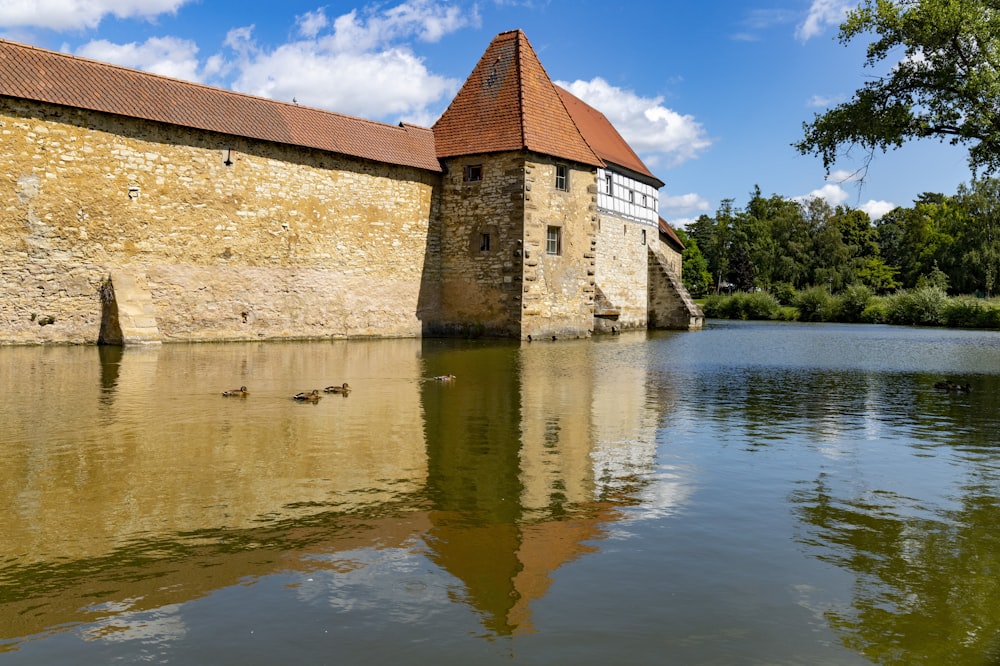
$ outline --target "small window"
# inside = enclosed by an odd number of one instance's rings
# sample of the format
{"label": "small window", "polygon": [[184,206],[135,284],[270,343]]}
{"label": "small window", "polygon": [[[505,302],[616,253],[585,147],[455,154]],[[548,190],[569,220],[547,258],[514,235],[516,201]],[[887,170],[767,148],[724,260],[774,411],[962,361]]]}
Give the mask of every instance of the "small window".
{"label": "small window", "polygon": [[482,181],[482,165],[466,165],[464,168],[464,181],[469,182]]}
{"label": "small window", "polygon": [[480,252],[489,252],[491,248],[491,237],[490,233],[481,233],[480,238]]}
{"label": "small window", "polygon": [[555,226],[547,226],[546,247],[546,253],[552,255],[561,255],[561,227]]}
{"label": "small window", "polygon": [[642,207],[648,207],[648,202],[647,195],[643,194],[641,199],[641,203]]}
{"label": "small window", "polygon": [[555,186],[557,190],[568,191],[568,169],[566,165],[556,165]]}
{"label": "small window", "polygon": [[628,192],[628,199],[629,203],[635,203],[635,194],[634,190],[629,189]]}
{"label": "small window", "polygon": [[611,174],[605,174],[605,190],[608,195],[613,195],[613,182]]}
{"label": "small window", "polygon": [[643,228],[641,235],[641,243],[642,245],[646,245],[647,241],[647,231]]}

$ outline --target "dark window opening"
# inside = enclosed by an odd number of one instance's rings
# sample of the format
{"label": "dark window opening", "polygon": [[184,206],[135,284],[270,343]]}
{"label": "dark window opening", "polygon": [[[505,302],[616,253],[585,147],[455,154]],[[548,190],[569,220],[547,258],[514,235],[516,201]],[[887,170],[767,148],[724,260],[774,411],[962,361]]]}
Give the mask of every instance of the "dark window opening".
{"label": "dark window opening", "polygon": [[556,169],[555,186],[557,190],[568,191],[568,169],[566,165],[556,165]]}
{"label": "dark window opening", "polygon": [[469,182],[482,181],[482,165],[468,165],[464,167],[464,181]]}

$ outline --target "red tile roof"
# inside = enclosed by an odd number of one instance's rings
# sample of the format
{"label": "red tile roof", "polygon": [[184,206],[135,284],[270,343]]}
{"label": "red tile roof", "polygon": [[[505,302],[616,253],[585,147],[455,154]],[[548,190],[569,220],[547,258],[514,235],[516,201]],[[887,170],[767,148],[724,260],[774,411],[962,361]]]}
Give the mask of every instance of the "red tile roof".
{"label": "red tile roof", "polygon": [[564,105],[586,141],[594,151],[604,162],[618,166],[655,181],[659,188],[665,184],[654,176],[629,145],[602,113],[587,104],[564,89],[556,87]]}
{"label": "red tile roof", "polygon": [[601,161],[584,139],[565,106],[556,87],[551,81],[523,32],[515,30],[500,34],[493,40],[457,95],[433,128],[439,158],[489,153],[526,150],[594,166],[602,166]]}
{"label": "red tile roof", "polygon": [[0,95],[125,116],[243,137],[322,150],[370,160],[440,172],[441,168],[435,154],[432,130],[406,124],[390,125],[191,83],[6,41],[0,39]]}
{"label": "red tile roof", "polygon": [[658,220],[658,225],[660,232],[667,236],[669,241],[676,245],[679,250],[683,251],[686,246],[681,241],[675,232],[661,216]]}

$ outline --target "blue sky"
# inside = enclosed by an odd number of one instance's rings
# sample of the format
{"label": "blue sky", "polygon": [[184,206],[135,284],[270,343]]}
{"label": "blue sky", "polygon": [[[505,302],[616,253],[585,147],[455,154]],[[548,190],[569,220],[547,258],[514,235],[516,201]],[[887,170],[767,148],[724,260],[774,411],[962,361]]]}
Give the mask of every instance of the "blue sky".
{"label": "blue sky", "polygon": [[525,32],[551,78],[606,114],[666,186],[661,191],[661,214],[679,227],[703,213],[713,214],[724,198],[744,206],[756,184],[764,193],[793,198],[816,196],[866,210],[876,218],[895,205],[909,206],[924,191],[952,194],[971,178],[964,150],[934,141],[908,143],[896,151],[877,156],[860,185],[847,175],[861,167],[860,151],[841,160],[828,180],[818,157],[800,155],[789,145],[800,138],[802,123],[831,104],[846,100],[875,72],[864,67],[864,41],[844,46],[836,41],[837,26],[852,3],[846,0],[706,0],[702,2],[575,0],[482,0],[476,3],[435,0],[390,0],[374,3],[304,0],[0,0],[0,37],[193,81],[391,123],[405,120],[429,127],[445,108],[496,33],[520,27]]}

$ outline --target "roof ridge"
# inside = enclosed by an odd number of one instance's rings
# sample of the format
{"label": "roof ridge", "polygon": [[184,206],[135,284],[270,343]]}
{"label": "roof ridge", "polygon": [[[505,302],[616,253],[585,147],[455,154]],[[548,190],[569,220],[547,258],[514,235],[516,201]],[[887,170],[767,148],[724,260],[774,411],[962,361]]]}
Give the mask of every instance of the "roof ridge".
{"label": "roof ridge", "polygon": [[[0,38],[0,45],[8,45],[14,48],[38,52],[47,56],[53,56],[83,63],[87,65],[123,72],[127,76],[135,76],[148,77],[183,86],[204,90],[214,94],[223,94],[234,97],[332,115],[385,127],[399,127],[403,123],[389,123],[312,106],[303,105],[296,103],[233,90],[226,88],[157,73],[77,55],[40,47]],[[418,127],[423,127],[412,123],[406,123]]]}
{"label": "roof ridge", "polygon": [[514,34],[515,62],[517,70],[516,74],[518,83],[518,114],[520,118],[519,128],[520,140],[521,146],[526,146],[528,139],[526,129],[527,122],[526,109],[526,98],[524,82],[525,69],[523,60],[524,56],[524,49],[522,46],[522,40],[526,41],[526,37],[520,29],[509,31]]}

